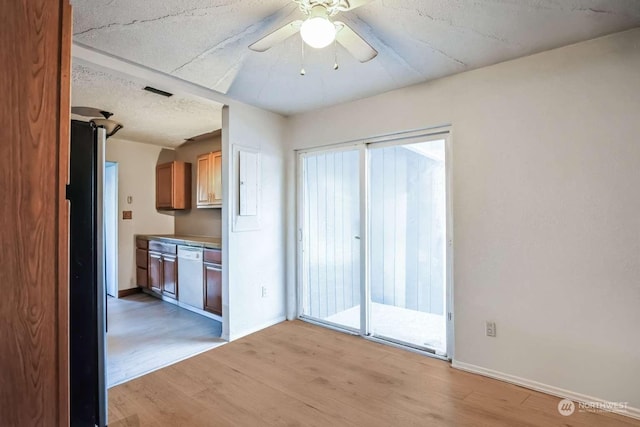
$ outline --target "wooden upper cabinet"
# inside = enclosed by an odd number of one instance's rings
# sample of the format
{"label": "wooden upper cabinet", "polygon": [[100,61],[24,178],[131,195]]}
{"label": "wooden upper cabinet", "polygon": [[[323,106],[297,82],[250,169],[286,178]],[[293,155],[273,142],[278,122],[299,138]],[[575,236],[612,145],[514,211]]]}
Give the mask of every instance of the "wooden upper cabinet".
{"label": "wooden upper cabinet", "polygon": [[174,161],[156,166],[156,209],[172,210],[191,209],[191,163],[179,161]]}
{"label": "wooden upper cabinet", "polygon": [[216,152],[201,154],[197,160],[197,207],[200,208],[220,208],[222,205],[222,152]]}
{"label": "wooden upper cabinet", "polygon": [[197,183],[196,187],[197,207],[202,207],[208,205],[210,202],[211,194],[210,175],[210,153],[206,153],[198,156],[197,159]]}
{"label": "wooden upper cabinet", "polygon": [[213,201],[214,205],[221,207],[222,203],[222,152],[211,153],[211,164],[213,168],[211,173],[212,177],[212,182],[213,186],[212,191]]}

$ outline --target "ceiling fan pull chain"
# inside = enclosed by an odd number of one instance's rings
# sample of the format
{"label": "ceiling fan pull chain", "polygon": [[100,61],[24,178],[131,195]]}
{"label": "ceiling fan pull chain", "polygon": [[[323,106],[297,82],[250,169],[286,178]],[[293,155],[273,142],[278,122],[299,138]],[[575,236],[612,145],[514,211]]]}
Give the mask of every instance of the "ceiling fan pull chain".
{"label": "ceiling fan pull chain", "polygon": [[337,40],[334,40],[334,64],[333,68],[334,70],[338,70],[339,69],[337,51]]}
{"label": "ceiling fan pull chain", "polygon": [[304,41],[301,40],[301,66],[300,75],[303,76],[306,74],[305,67],[304,69],[305,52],[304,45],[305,45]]}

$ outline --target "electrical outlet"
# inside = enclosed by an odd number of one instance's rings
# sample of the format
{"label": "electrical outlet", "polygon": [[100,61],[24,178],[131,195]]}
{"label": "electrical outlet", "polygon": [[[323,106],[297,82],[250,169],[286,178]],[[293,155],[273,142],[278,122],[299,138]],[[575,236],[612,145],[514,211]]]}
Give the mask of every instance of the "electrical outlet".
{"label": "electrical outlet", "polygon": [[265,286],[261,286],[261,296],[262,298],[266,298],[267,296],[267,288]]}
{"label": "electrical outlet", "polygon": [[486,336],[491,337],[496,337],[496,326],[495,322],[487,321],[486,322]]}

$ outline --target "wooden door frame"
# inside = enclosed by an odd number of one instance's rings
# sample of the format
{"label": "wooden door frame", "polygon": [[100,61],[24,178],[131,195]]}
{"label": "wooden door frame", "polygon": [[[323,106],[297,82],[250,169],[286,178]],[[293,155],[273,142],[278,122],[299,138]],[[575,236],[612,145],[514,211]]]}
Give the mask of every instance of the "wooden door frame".
{"label": "wooden door frame", "polygon": [[69,343],[69,249],[69,234],[70,204],[66,197],[66,188],[69,181],[70,140],[71,76],[72,22],[72,7],[67,0],[60,0],[61,14],[60,56],[59,95],[58,174],[58,248],[58,302],[57,306],[58,328],[58,399],[59,417],[58,422],[61,427],[69,425],[70,410]]}
{"label": "wooden door frame", "polygon": [[3,184],[0,188],[3,203],[0,218],[0,239],[2,246],[0,269],[3,279],[3,297],[0,301],[0,339],[3,344],[0,360],[0,371],[3,375],[0,397],[0,424],[69,426],[69,204],[66,199],[66,187],[69,175],[70,93],[72,26],[71,7],[68,0],[31,0],[27,1],[4,1],[0,3],[0,67],[3,78],[1,83],[3,95],[0,99],[0,140],[0,172]]}

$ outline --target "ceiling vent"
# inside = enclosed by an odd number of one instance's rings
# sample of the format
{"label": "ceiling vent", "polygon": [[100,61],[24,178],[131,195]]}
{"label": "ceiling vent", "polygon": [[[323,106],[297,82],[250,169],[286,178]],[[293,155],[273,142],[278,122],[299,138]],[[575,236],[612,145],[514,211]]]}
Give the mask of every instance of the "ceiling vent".
{"label": "ceiling vent", "polygon": [[174,96],[173,95],[173,94],[156,88],[148,86],[144,87],[144,91],[145,90],[152,93],[163,96],[168,97]]}

